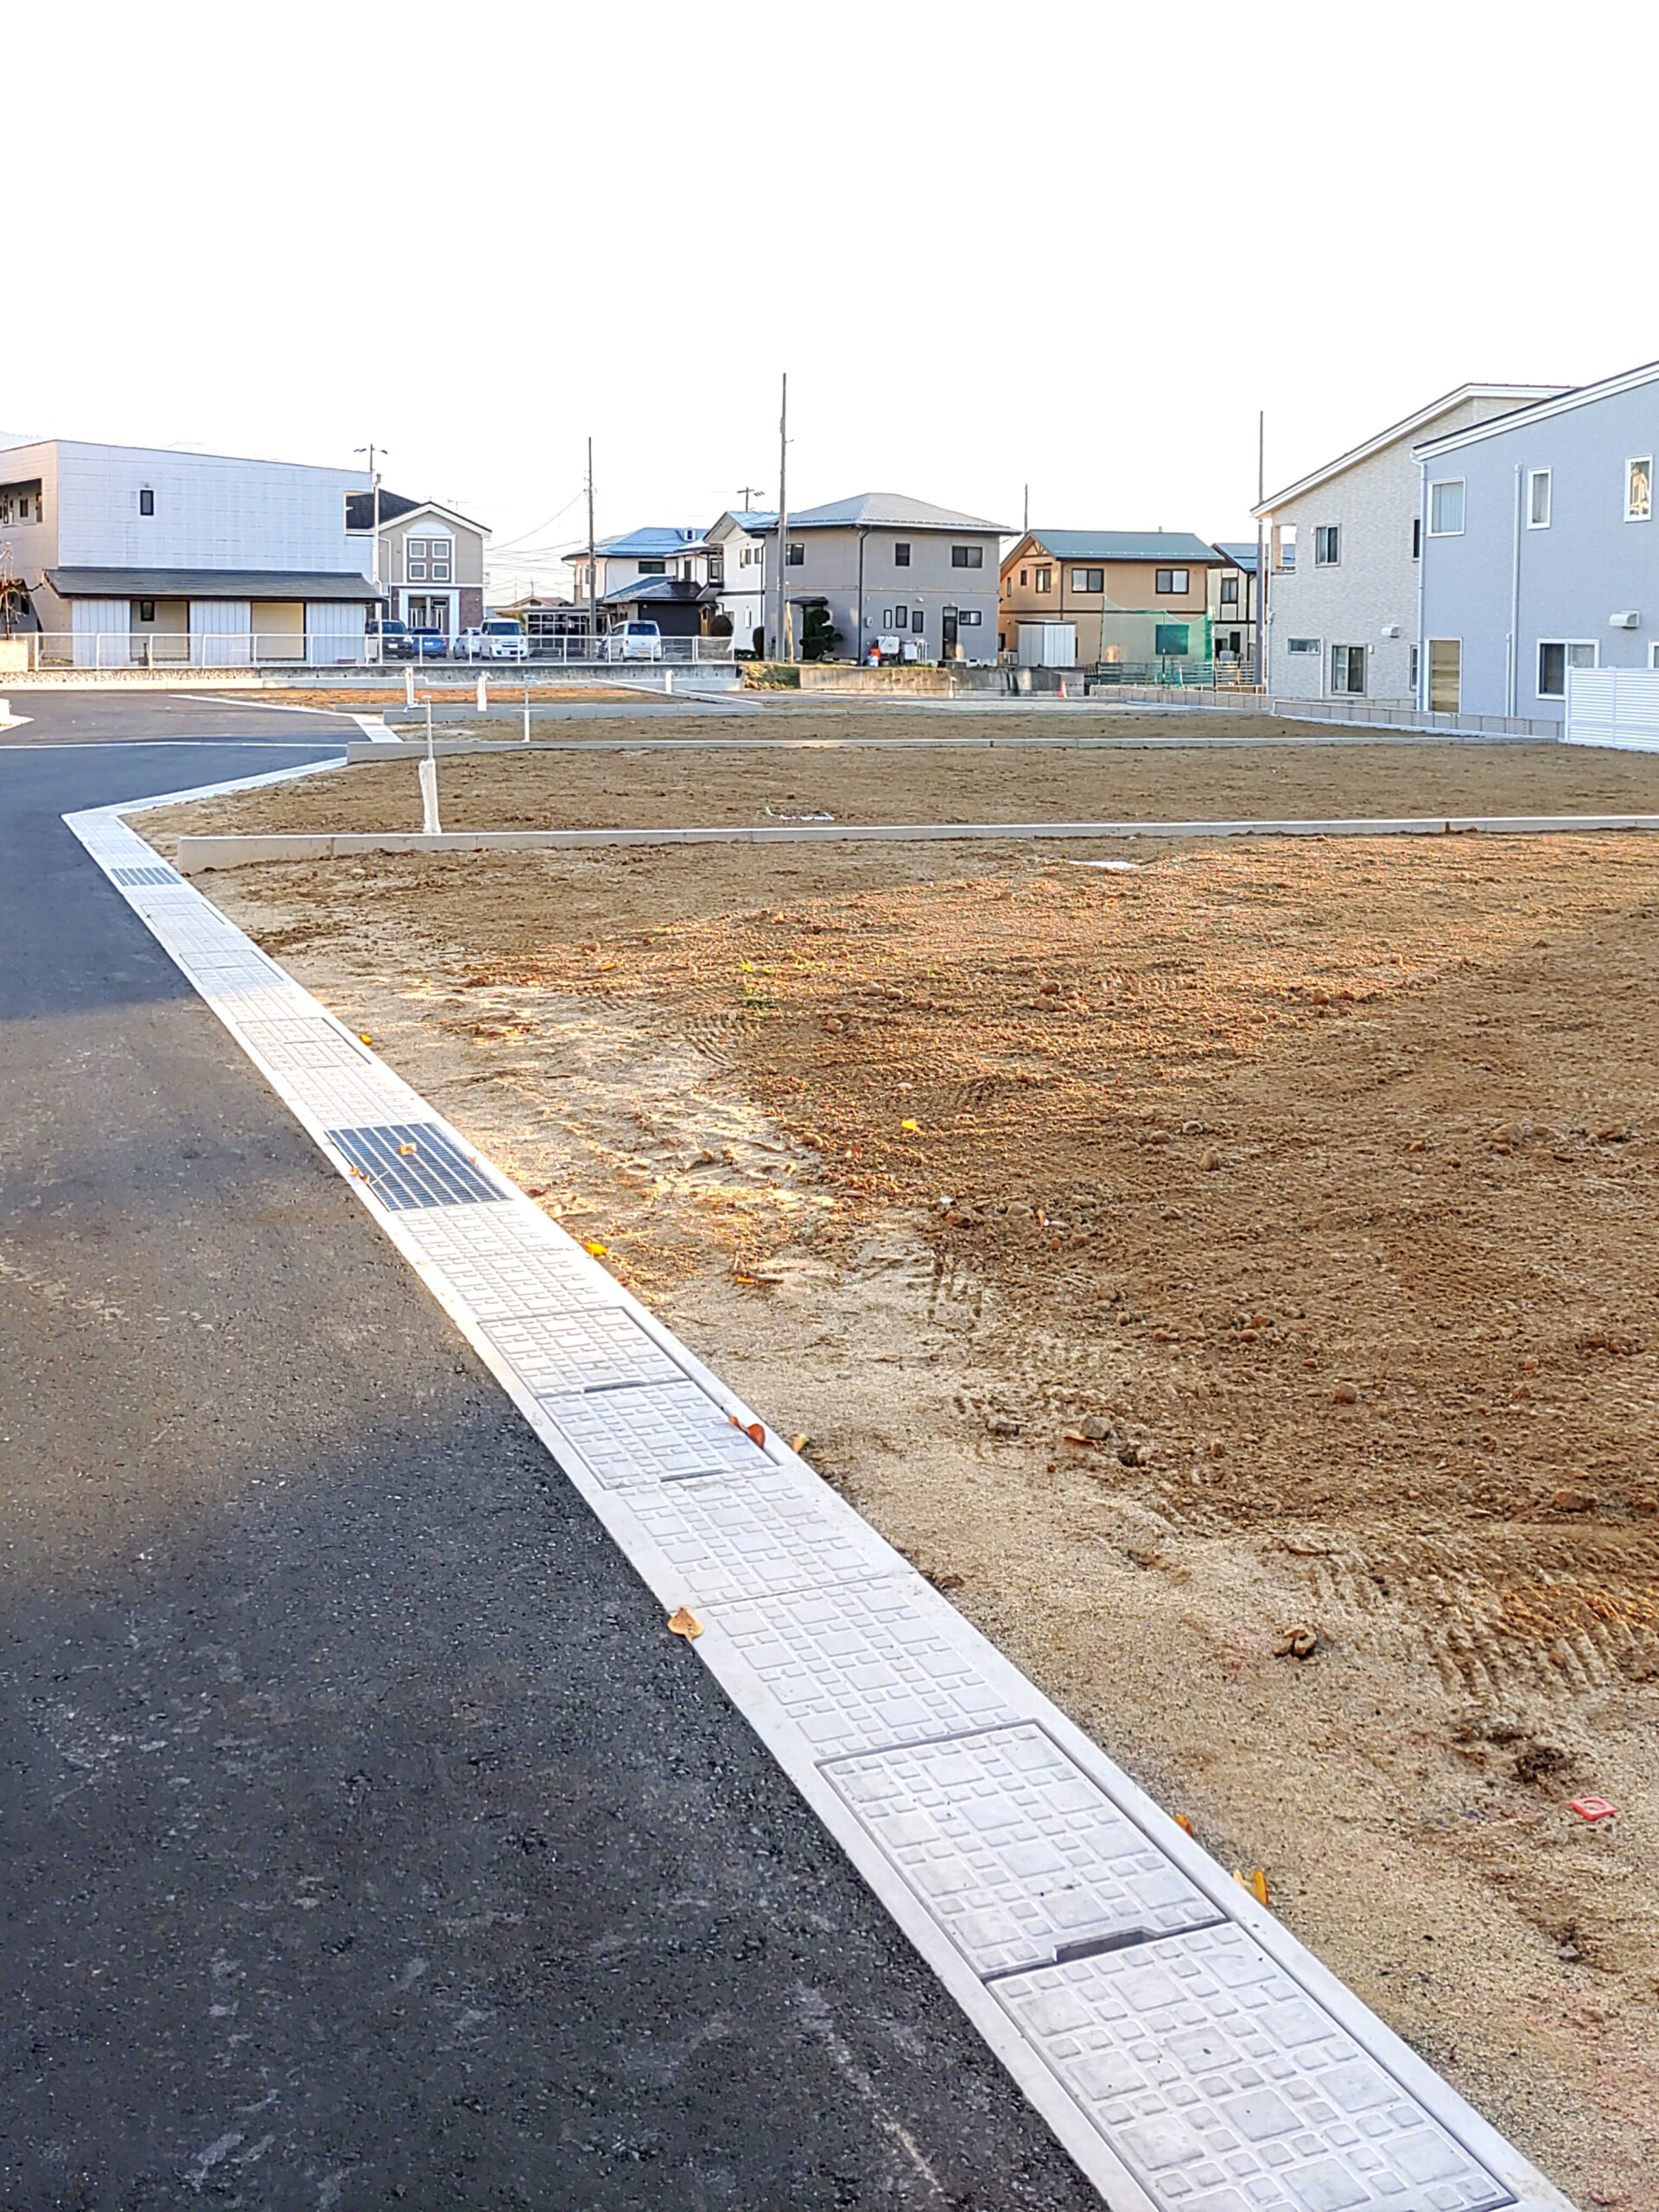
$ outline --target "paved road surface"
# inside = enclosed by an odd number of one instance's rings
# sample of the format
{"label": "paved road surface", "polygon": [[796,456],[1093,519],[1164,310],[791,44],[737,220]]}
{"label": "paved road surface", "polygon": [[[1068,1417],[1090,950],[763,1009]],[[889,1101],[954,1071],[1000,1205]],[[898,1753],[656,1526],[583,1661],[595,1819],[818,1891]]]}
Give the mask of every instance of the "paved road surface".
{"label": "paved road surface", "polygon": [[36,721],[0,749],[0,2208],[149,2212],[176,2206],[478,2208],[794,2212],[821,2207],[1082,2208],[1097,2202],[798,1802],[445,1319],[56,819],[64,810],[286,765],[328,724],[243,709],[18,694]]}

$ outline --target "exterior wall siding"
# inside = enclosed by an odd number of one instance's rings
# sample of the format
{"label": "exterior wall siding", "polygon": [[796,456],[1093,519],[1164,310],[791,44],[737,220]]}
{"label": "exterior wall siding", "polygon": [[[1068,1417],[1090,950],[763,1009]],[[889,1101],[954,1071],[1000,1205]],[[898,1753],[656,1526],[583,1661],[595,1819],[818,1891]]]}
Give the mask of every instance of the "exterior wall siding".
{"label": "exterior wall siding", "polygon": [[[346,493],[368,488],[361,473],[272,462],[59,441],[55,563],[67,566],[290,569],[368,574],[370,548],[365,539],[346,531]],[[146,486],[155,493],[155,513],[148,518],[138,512],[138,493]]]}
{"label": "exterior wall siding", "polygon": [[[1275,696],[1307,700],[1332,696],[1332,647],[1339,645],[1366,649],[1365,696],[1389,706],[1414,703],[1410,661],[1418,639],[1418,563],[1412,556],[1413,522],[1419,516],[1420,479],[1413,452],[1415,444],[1513,409],[1514,400],[1470,397],[1299,498],[1272,508],[1273,524],[1296,530],[1296,565],[1291,571],[1271,569],[1267,580],[1268,688]],[[1333,524],[1340,532],[1340,559],[1333,568],[1314,564],[1314,531]],[[1292,653],[1291,639],[1318,640],[1317,653]],[[1399,626],[1398,639],[1384,639],[1383,628]]]}
{"label": "exterior wall siding", "polygon": [[[838,657],[862,660],[875,639],[893,626],[886,619],[899,604],[923,610],[925,628],[918,632],[908,623],[905,633],[922,640],[928,658],[938,658],[943,643],[943,614],[947,607],[979,613],[980,620],[958,630],[962,658],[967,662],[992,662],[996,657],[999,538],[992,534],[880,527],[869,530],[814,528],[789,537],[805,549],[803,563],[785,569],[786,594],[795,607],[795,639],[798,654],[804,599],[827,601],[834,626],[843,633]],[[982,563],[978,569],[957,569],[952,564],[951,548],[957,544],[979,547]],[[900,568],[894,559],[894,546],[901,542],[912,547],[910,565]],[[768,631],[776,622],[775,582],[766,611]],[[863,540],[861,594],[860,537]]]}
{"label": "exterior wall siding", "polygon": [[[1505,714],[1514,652],[1515,714],[1538,718],[1562,717],[1565,700],[1537,692],[1540,642],[1579,640],[1592,645],[1600,667],[1645,668],[1659,629],[1659,518],[1628,523],[1624,518],[1625,466],[1631,457],[1659,456],[1659,385],[1649,384],[1501,432],[1422,464],[1425,480],[1464,480],[1465,528],[1461,535],[1425,540],[1424,635],[1462,640],[1462,709],[1466,714]],[[1525,504],[1516,530],[1516,471],[1524,504],[1531,471],[1551,472],[1550,519],[1547,528],[1529,528]],[[1610,617],[1625,610],[1640,616],[1636,630],[1611,627]]]}

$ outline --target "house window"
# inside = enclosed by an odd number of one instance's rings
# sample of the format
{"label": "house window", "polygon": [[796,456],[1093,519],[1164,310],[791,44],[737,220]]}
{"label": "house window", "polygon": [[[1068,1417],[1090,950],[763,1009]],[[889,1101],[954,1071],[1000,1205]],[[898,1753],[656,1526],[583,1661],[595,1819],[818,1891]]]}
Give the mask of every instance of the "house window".
{"label": "house window", "polygon": [[1649,519],[1651,512],[1651,457],[1629,460],[1626,465],[1624,518],[1628,521]]}
{"label": "house window", "polygon": [[1568,669],[1593,669],[1597,664],[1597,646],[1593,641],[1539,641],[1537,696],[1563,698],[1566,691],[1566,673]]}
{"label": "house window", "polygon": [[1331,648],[1331,689],[1333,695],[1363,695],[1365,690],[1365,647],[1359,645],[1336,645]]}
{"label": "house window", "polygon": [[156,619],[156,602],[152,600],[140,600],[139,604],[139,620],[142,624],[153,624]]}
{"label": "house window", "polygon": [[1155,594],[1160,595],[1185,595],[1189,588],[1189,571],[1183,568],[1158,569],[1155,573]]}
{"label": "house window", "polygon": [[908,607],[899,603],[887,617],[887,627],[891,630],[902,630],[907,626],[909,617]]}
{"label": "house window", "polygon": [[1022,569],[1020,572],[1020,583],[1022,588],[1027,586],[1028,580],[1028,571]]}
{"label": "house window", "polygon": [[641,575],[665,575],[667,568],[666,559],[662,558],[647,558],[639,560],[637,565],[638,573]]}
{"label": "house window", "polygon": [[709,556],[709,582],[713,588],[723,585],[724,567],[723,556],[715,553]]}
{"label": "house window", "polygon": [[1414,560],[1421,558],[1421,516],[1414,516],[1412,522],[1411,549],[1411,557]]}
{"label": "house window", "polygon": [[405,541],[405,580],[410,582],[426,582],[427,576],[428,540],[410,537]]}
{"label": "house window", "polygon": [[1324,525],[1314,527],[1314,565],[1319,566],[1338,565],[1340,557],[1340,531],[1338,525]]}
{"label": "house window", "polygon": [[1052,569],[1046,565],[1038,567],[1034,572],[1035,580],[1034,589],[1039,593],[1048,593],[1052,588]]}
{"label": "house window", "polygon": [[912,546],[910,542],[898,541],[893,544],[893,558],[895,566],[910,566],[912,560]]}
{"label": "house window", "polygon": [[152,517],[155,512],[155,494],[152,487],[142,487],[138,493],[138,511],[141,516]]}
{"label": "house window", "polygon": [[922,633],[925,630],[925,608],[918,605],[912,611],[911,626],[912,633]]}
{"label": "house window", "polygon": [[1225,607],[1237,607],[1239,601],[1239,579],[1235,574],[1222,576],[1220,582],[1220,604]]}
{"label": "house window", "polygon": [[804,565],[805,550],[804,542],[796,541],[788,543],[786,556],[787,565],[797,566]]}
{"label": "house window", "polygon": [[983,568],[984,548],[976,545],[953,545],[951,550],[951,564],[953,569],[966,569]]}
{"label": "house window", "polygon": [[449,582],[452,572],[453,542],[446,539],[435,539],[430,542],[430,579],[435,582]]}
{"label": "house window", "polygon": [[1462,534],[1465,527],[1465,480],[1447,480],[1430,484],[1429,535],[1435,536]]}
{"label": "house window", "polygon": [[1103,594],[1103,569],[1074,569],[1072,577],[1072,587],[1075,591],[1086,594]]}
{"label": "house window", "polygon": [[1460,639],[1432,639],[1428,641],[1428,707],[1431,712],[1458,713],[1460,703]]}
{"label": "house window", "polygon": [[958,610],[957,620],[960,626],[982,626],[982,613],[980,609],[963,609]]}
{"label": "house window", "polygon": [[1185,624],[1160,624],[1155,625],[1154,638],[1154,652],[1160,658],[1186,657],[1189,651],[1190,626]]}
{"label": "house window", "polygon": [[1530,471],[1529,480],[1529,528],[1544,528],[1548,526],[1551,519],[1551,472],[1548,469]]}
{"label": "house window", "polygon": [[1408,659],[1408,688],[1414,698],[1418,690],[1420,658],[1418,646],[1414,644],[1409,648]]}
{"label": "house window", "polygon": [[1287,651],[1292,655],[1304,656],[1318,654],[1321,649],[1321,642],[1318,638],[1290,638],[1287,641]]}

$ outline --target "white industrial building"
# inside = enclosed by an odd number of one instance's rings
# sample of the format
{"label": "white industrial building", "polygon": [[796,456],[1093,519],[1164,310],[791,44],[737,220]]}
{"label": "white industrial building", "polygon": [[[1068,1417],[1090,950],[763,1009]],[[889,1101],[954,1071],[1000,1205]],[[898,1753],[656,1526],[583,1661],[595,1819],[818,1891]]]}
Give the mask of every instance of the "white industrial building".
{"label": "white industrial building", "polygon": [[0,537],[10,549],[12,571],[27,589],[34,652],[41,664],[238,666],[268,661],[353,665],[365,657],[365,622],[379,594],[372,580],[372,539],[348,531],[347,499],[371,486],[363,472],[190,452],[52,440],[0,448]]}

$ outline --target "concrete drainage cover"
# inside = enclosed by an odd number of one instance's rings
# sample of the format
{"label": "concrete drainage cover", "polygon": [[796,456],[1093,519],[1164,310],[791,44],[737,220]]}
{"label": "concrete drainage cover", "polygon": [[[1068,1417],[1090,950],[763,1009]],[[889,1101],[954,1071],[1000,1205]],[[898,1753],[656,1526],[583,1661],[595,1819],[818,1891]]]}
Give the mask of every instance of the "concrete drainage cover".
{"label": "concrete drainage cover", "polygon": [[532,1395],[543,1399],[571,1393],[602,1392],[641,1383],[683,1382],[685,1372],[625,1310],[616,1306],[535,1316],[496,1318],[491,1324],[491,1338]]}
{"label": "concrete drainage cover", "polygon": [[652,1540],[683,1576],[695,1602],[708,1604],[872,1580],[905,1572],[905,1562],[816,1478],[800,1470],[768,1470],[748,1480],[714,1478],[669,1484],[631,1499],[634,1512]]}
{"label": "concrete drainage cover", "polygon": [[183,887],[183,879],[168,867],[157,865],[114,868],[110,871],[111,881],[123,887]]}
{"label": "concrete drainage cover", "polygon": [[1240,1929],[1225,1926],[995,1982],[994,1992],[1108,2142],[1160,2207],[1182,2212],[1468,2212],[1510,2204],[1512,2195]]}
{"label": "concrete drainage cover", "polygon": [[1027,1724],[950,1742],[906,1747],[826,1764],[828,1777],[982,1978],[1055,1961],[1081,1947],[1103,1949],[1217,1923],[1223,1916],[1037,1726]]}
{"label": "concrete drainage cover", "polygon": [[689,1380],[673,1383],[651,1383],[588,1395],[559,1396],[537,1401],[556,1439],[556,1457],[572,1455],[597,1484],[608,1490],[630,1490],[715,1474],[760,1477],[774,1464],[698,1385]]}
{"label": "concrete drainage cover", "polygon": [[769,1597],[716,1607],[713,1614],[745,1662],[807,1739],[818,1762],[899,1743],[943,1739],[1024,1719],[938,1621],[919,1608],[910,1576],[899,1583],[842,1586],[800,1597]]}
{"label": "concrete drainage cover", "polygon": [[327,1130],[327,1138],[368,1183],[378,1201],[390,1211],[502,1202],[509,1194],[487,1176],[437,1123],[412,1123]]}

